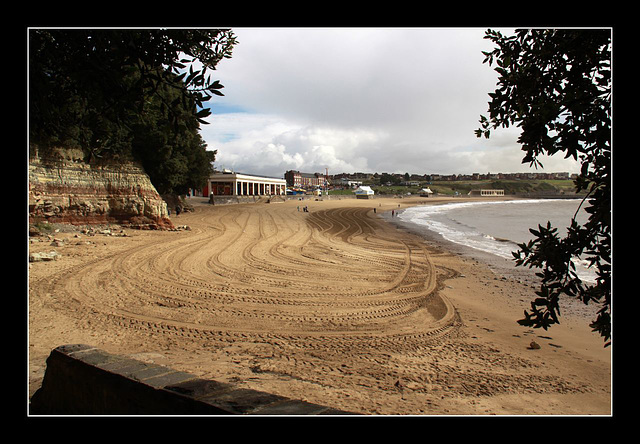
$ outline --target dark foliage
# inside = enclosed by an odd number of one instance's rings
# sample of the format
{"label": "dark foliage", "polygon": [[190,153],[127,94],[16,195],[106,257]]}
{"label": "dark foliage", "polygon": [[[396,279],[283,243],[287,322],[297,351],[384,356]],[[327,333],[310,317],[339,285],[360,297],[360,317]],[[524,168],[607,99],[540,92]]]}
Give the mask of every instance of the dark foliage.
{"label": "dark foliage", "polygon": [[[560,308],[558,302],[561,295],[577,298],[586,304],[595,303],[600,305],[596,318],[590,325],[609,345],[611,337],[611,79],[611,31],[606,29],[539,29],[535,30],[517,30],[514,36],[504,36],[499,32],[488,30],[485,37],[498,45],[492,52],[484,52],[486,64],[495,64],[499,77],[496,92],[490,93],[489,118],[482,115],[475,135],[489,137],[491,129],[517,124],[522,131],[518,140],[525,154],[523,162],[537,167],[542,165],[537,157],[563,152],[565,157],[581,160],[581,172],[575,183],[576,192],[588,192],[582,204],[590,217],[582,227],[573,219],[564,238],[548,223],[530,231],[536,238],[519,246],[520,250],[513,255],[516,264],[540,269],[541,286],[534,301],[519,323],[526,326],[547,328],[559,321]],[[596,283],[585,283],[577,276],[574,262],[576,258],[587,259],[597,274]]]}
{"label": "dark foliage", "polygon": [[214,69],[219,61],[230,56],[236,41],[231,30],[191,30],[35,29],[29,31],[29,129],[30,143],[38,146],[39,151],[45,155],[59,147],[82,148],[87,161],[139,159],[160,192],[183,192],[190,187],[198,186],[208,174],[215,152],[208,152],[197,131],[211,111],[203,106],[215,95],[222,95],[220,82],[211,80],[207,72]]}

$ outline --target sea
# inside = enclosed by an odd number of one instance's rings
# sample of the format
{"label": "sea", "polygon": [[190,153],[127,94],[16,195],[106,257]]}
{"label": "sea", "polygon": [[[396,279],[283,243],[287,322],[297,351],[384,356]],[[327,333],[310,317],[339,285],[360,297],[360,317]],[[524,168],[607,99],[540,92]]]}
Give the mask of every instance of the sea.
{"label": "sea", "polygon": [[[448,241],[464,247],[505,259],[513,259],[512,252],[519,250],[518,244],[531,240],[535,236],[528,229],[537,229],[539,225],[546,226],[548,220],[557,229],[560,236],[564,236],[574,216],[579,224],[584,224],[588,217],[581,199],[520,199],[517,200],[460,202],[437,204],[412,207],[400,212],[397,217],[400,221],[427,229],[438,234]],[[582,259],[575,260],[577,274],[584,282],[594,282],[596,276],[593,269],[587,267],[588,263]]]}

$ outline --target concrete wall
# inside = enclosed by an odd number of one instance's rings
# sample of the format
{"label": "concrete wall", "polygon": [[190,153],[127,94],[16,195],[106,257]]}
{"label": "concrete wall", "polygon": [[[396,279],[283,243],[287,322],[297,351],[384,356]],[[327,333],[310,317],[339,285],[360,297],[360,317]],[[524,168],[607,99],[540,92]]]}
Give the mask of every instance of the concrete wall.
{"label": "concrete wall", "polygon": [[[356,199],[356,195],[325,195],[321,196],[305,195],[283,195],[279,196],[272,196],[270,200],[273,202],[282,202],[292,200],[312,201],[321,200],[333,200]],[[266,196],[214,196],[214,205],[220,205],[244,203],[265,203],[270,199]],[[204,197],[196,197],[196,199],[204,199]]]}
{"label": "concrete wall", "polygon": [[147,363],[108,353],[88,345],[77,344],[60,346],[53,350],[47,360],[47,367],[42,386],[32,397],[29,408],[30,415],[247,415],[341,415],[349,413],[327,407],[254,390],[239,388],[232,384],[202,379],[188,373],[177,371],[167,367]]}

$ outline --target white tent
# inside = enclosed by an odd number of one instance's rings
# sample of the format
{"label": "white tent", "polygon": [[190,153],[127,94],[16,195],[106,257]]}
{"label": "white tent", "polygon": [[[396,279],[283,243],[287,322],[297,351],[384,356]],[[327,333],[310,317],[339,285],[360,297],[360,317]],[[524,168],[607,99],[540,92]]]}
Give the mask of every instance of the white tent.
{"label": "white tent", "polygon": [[374,195],[374,191],[368,186],[361,186],[354,190],[354,194],[355,193],[357,198],[368,198]]}
{"label": "white tent", "polygon": [[373,196],[373,190],[369,187],[360,185],[357,189],[353,191],[356,195],[356,199],[371,199]]}
{"label": "white tent", "polygon": [[423,197],[429,197],[430,194],[433,194],[433,191],[430,190],[430,188],[424,188],[420,190],[419,194]]}

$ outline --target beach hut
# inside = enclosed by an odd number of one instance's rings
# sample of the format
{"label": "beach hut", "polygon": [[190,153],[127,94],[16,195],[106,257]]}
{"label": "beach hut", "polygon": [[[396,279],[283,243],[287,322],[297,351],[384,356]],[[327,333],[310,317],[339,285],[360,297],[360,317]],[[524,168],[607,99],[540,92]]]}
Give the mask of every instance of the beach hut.
{"label": "beach hut", "polygon": [[419,193],[421,197],[429,197],[434,192],[429,188],[422,188]]}
{"label": "beach hut", "polygon": [[361,198],[368,199],[373,197],[374,193],[374,191],[368,186],[361,186],[354,190],[356,197],[357,198]]}

